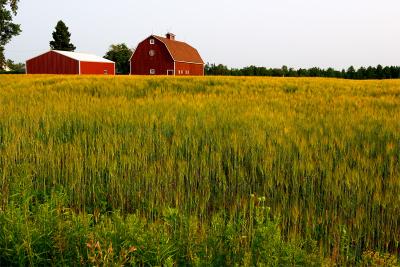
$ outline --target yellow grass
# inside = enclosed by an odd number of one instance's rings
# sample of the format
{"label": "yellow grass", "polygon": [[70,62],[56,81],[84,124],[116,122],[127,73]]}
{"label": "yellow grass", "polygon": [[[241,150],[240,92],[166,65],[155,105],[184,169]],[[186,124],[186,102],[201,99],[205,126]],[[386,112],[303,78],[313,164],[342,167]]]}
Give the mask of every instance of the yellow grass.
{"label": "yellow grass", "polygon": [[39,201],[43,201],[57,191],[66,192],[68,206],[77,212],[96,213],[118,210],[125,214],[137,213],[151,221],[159,219],[164,208],[173,207],[186,214],[198,217],[201,223],[208,223],[212,215],[222,211],[231,218],[238,218],[247,208],[250,194],[266,197],[266,203],[279,218],[284,238],[310,238],[317,240],[325,256],[332,257],[339,253],[346,253],[341,244],[345,229],[350,249],[359,254],[368,249],[395,253],[399,249],[400,225],[400,81],[356,81],[329,79],[201,77],[203,78],[54,76],[0,76],[0,178],[1,210],[7,209],[15,194],[30,194]]}

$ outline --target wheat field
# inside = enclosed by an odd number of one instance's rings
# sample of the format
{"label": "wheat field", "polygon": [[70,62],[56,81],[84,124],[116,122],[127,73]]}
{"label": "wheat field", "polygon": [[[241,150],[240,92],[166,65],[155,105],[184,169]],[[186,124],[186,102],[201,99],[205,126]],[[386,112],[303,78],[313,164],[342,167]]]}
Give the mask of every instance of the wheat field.
{"label": "wheat field", "polygon": [[230,77],[172,78],[168,77],[18,76],[0,76],[0,265],[89,265],[108,266],[114,264],[144,266],[221,266],[348,265],[382,263],[396,265],[400,243],[400,81],[358,81],[312,78],[252,78]]}

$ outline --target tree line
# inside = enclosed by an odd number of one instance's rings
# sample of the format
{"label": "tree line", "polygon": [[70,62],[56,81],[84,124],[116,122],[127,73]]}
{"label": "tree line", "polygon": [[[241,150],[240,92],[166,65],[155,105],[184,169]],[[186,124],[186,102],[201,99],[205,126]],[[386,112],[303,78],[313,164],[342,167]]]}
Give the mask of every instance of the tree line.
{"label": "tree line", "polygon": [[355,79],[395,79],[400,78],[400,66],[389,66],[383,67],[382,65],[365,67],[361,67],[357,69],[352,66],[347,69],[337,70],[330,68],[324,69],[316,67],[305,69],[301,68],[297,69],[291,68],[284,66],[280,68],[271,68],[252,66],[241,68],[228,68],[227,66],[220,64],[219,65],[207,63],[205,67],[205,75],[224,76],[259,76],[282,77],[323,77],[332,78]]}

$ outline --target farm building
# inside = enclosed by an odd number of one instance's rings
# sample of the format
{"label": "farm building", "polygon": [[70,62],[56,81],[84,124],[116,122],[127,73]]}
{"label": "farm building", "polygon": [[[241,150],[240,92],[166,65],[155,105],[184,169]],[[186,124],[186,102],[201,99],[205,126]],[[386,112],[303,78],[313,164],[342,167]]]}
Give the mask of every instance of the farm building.
{"label": "farm building", "polygon": [[95,55],[90,54],[53,50],[47,52],[26,61],[26,73],[29,74],[96,74],[102,74],[115,75],[115,64],[114,62]]}
{"label": "farm building", "polygon": [[187,75],[204,76],[204,63],[200,55],[196,49],[184,42],[176,41],[174,34],[168,33],[165,38],[160,36],[152,35],[147,38],[138,45],[130,60],[131,75],[178,75],[180,76]]}

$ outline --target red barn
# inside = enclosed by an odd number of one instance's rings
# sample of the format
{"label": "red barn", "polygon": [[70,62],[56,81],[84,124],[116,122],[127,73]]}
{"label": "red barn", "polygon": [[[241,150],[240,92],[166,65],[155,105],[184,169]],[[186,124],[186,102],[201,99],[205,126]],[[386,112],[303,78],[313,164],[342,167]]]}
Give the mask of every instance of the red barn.
{"label": "red barn", "polygon": [[175,35],[171,33],[166,34],[166,38],[154,35],[147,38],[138,45],[130,60],[131,75],[178,75],[182,76],[186,75],[199,76],[204,76],[204,63],[200,55],[196,49],[186,43],[175,40]]}
{"label": "red barn", "polygon": [[26,61],[26,73],[29,74],[96,74],[103,74],[115,75],[115,64],[114,62],[95,55],[89,54],[70,52],[64,51],[52,50]]}

